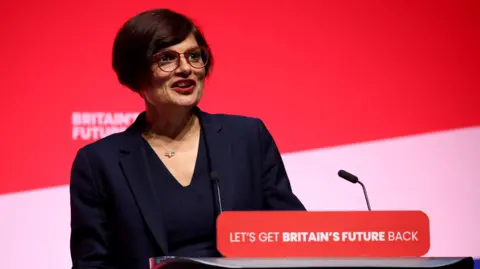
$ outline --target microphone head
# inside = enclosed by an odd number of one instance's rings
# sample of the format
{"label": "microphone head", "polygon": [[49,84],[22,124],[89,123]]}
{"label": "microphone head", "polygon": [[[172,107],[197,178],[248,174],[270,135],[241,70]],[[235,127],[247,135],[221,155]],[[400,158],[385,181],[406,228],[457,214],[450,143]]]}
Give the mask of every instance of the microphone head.
{"label": "microphone head", "polygon": [[210,179],[214,181],[219,181],[219,176],[217,172],[215,171],[211,171],[210,174]]}
{"label": "microphone head", "polygon": [[338,172],[338,176],[354,184],[358,182],[358,177],[350,173],[343,170],[339,170]]}

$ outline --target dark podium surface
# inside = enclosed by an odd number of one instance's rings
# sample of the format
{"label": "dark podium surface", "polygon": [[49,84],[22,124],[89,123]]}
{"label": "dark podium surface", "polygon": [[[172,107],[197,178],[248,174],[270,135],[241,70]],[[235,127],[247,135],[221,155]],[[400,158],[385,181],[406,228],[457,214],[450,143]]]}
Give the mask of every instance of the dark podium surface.
{"label": "dark podium surface", "polygon": [[449,258],[343,258],[339,259],[323,258],[241,258],[193,258],[171,257],[161,257],[162,262],[154,268],[166,268],[170,269],[197,268],[201,269],[212,268],[210,269],[231,268],[261,269],[270,268],[330,268],[334,269],[347,268],[373,268],[377,269],[384,268],[406,268],[413,269],[428,268],[457,269],[455,268],[469,269],[474,268],[474,263],[473,259],[469,257]]}

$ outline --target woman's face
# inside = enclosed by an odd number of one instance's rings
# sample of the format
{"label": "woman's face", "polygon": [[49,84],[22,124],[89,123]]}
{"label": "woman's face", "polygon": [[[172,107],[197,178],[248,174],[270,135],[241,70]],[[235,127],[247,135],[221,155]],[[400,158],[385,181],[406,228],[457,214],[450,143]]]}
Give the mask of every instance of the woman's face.
{"label": "woman's face", "polygon": [[205,75],[206,71],[204,66],[207,60],[204,56],[206,51],[199,48],[194,36],[191,34],[185,40],[180,43],[167,48],[161,51],[155,55],[156,62],[152,66],[152,70],[151,83],[149,87],[142,91],[142,95],[148,103],[156,107],[163,106],[192,107],[198,104],[203,94]]}

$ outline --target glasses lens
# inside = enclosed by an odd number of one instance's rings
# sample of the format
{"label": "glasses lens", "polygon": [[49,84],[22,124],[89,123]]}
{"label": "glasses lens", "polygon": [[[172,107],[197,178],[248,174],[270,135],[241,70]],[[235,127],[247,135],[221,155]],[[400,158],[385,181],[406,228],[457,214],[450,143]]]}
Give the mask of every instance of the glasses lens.
{"label": "glasses lens", "polygon": [[179,57],[177,53],[173,51],[165,51],[158,54],[157,53],[156,60],[157,62],[159,67],[164,71],[170,72],[176,69],[178,64],[178,57]]}
{"label": "glasses lens", "polygon": [[188,56],[188,61],[192,67],[197,68],[202,68],[206,66],[208,62],[209,56],[208,50],[204,48],[200,47],[191,50],[186,53],[187,58]]}

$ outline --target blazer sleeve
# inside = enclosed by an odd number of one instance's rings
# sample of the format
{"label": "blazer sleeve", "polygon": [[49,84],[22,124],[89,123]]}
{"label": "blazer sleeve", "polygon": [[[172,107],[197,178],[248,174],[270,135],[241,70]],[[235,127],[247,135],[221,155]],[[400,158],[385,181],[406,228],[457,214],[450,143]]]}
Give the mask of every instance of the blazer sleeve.
{"label": "blazer sleeve", "polygon": [[70,247],[73,269],[116,268],[109,264],[110,244],[110,231],[107,218],[105,200],[101,198],[100,192],[87,156],[85,148],[79,150],[74,160],[71,171],[70,188],[71,228]]}
{"label": "blazer sleeve", "polygon": [[272,136],[263,122],[259,119],[258,127],[260,139],[262,158],[262,187],[264,195],[264,200],[267,210],[306,210],[304,206],[293,192],[291,186],[284,164],[277,146]]}

